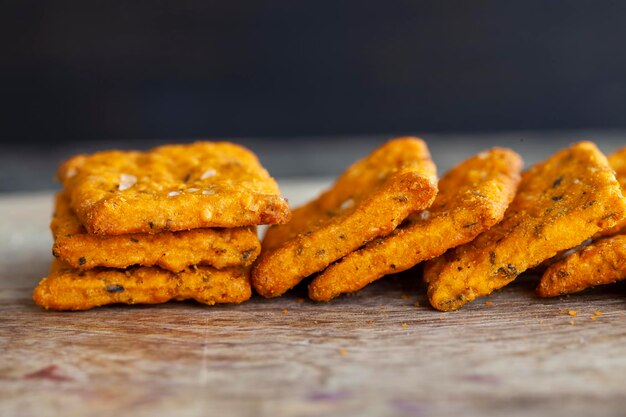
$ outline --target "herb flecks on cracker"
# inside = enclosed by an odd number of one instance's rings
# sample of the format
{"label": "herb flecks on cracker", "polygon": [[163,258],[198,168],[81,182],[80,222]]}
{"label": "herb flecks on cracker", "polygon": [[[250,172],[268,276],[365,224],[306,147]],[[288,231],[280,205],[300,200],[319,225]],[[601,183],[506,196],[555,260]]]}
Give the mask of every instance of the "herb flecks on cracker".
{"label": "herb flecks on cracker", "polygon": [[439,310],[455,310],[478,297],[503,287],[515,279],[519,274],[564,250],[574,247],[600,231],[612,226],[624,218],[626,203],[612,169],[604,155],[591,142],[581,142],[555,154],[545,162],[535,165],[524,173],[517,193],[502,221],[469,243],[448,251],[442,256],[426,263],[424,274],[429,285],[428,294],[432,306]]}

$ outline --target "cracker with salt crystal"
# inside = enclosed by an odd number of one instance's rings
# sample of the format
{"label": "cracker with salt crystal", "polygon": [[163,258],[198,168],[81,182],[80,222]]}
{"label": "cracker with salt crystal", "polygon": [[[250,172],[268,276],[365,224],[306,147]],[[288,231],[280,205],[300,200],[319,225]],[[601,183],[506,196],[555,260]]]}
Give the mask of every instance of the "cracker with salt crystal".
{"label": "cracker with salt crystal", "polygon": [[426,263],[424,274],[429,285],[428,294],[431,305],[436,309],[444,311],[455,310],[478,297],[485,295],[508,284],[524,271],[537,265],[561,251],[577,246],[598,232],[614,225],[625,217],[626,201],[622,195],[619,184],[607,159],[592,142],[580,142],[555,154],[544,162],[533,166],[523,174],[517,193],[502,221],[467,244],[457,247]]}
{"label": "cracker with salt crystal", "polygon": [[230,268],[219,270],[209,267],[195,267],[176,273],[153,267],[137,267],[124,270],[100,268],[84,271],[79,271],[60,261],[54,259],[50,274],[39,283],[33,294],[34,301],[43,308],[54,310],[86,310],[104,305],[120,303],[127,304],[156,304],[174,300],[180,301],[190,299],[209,305],[221,303],[240,303],[249,299],[251,295],[248,268]]}
{"label": "cracker with salt crystal", "polygon": [[58,176],[69,195],[72,208],[89,233],[103,235],[116,235],[134,233],[153,233],[213,227],[236,227],[263,224],[284,223],[290,219],[289,206],[281,196],[277,185],[252,152],[238,145],[227,142],[197,142],[189,145],[170,145],[158,147],[146,152],[130,151],[110,151],[76,156],[63,163],[58,171]]}
{"label": "cracker with salt crystal", "polygon": [[219,269],[236,266],[250,266],[260,252],[260,244],[254,226],[234,228],[222,228],[212,229],[206,228],[175,232],[163,232],[155,234],[135,234],[108,236],[88,234],[70,208],[67,193],[59,193],[56,198],[55,212],[51,224],[54,240],[53,255],[73,267],[85,270],[100,267],[124,268],[135,265],[148,266],[157,266],[177,273],[191,265],[203,265],[212,266]]}
{"label": "cracker with salt crystal", "polygon": [[520,178],[522,159],[517,153],[507,149],[495,148],[468,159],[449,171],[439,182],[439,191],[431,207],[413,214],[399,227],[387,236],[375,239],[363,247],[347,255],[321,272],[309,285],[309,295],[312,300],[327,301],[343,293],[353,292],[386,275],[404,271],[423,261],[440,255],[448,249],[468,242],[501,220],[516,191]]}
{"label": "cracker with salt crystal", "polygon": [[430,157],[427,146],[422,140],[414,138],[399,138],[386,143],[364,159],[354,164],[343,173],[331,188],[313,201],[294,211],[292,221],[284,225],[271,227],[264,238],[262,252],[252,272],[252,283],[256,291],[266,297],[279,296],[294,286],[304,278],[325,268],[330,264],[377,237],[389,234],[408,216],[413,212],[430,206],[436,194],[436,168]]}

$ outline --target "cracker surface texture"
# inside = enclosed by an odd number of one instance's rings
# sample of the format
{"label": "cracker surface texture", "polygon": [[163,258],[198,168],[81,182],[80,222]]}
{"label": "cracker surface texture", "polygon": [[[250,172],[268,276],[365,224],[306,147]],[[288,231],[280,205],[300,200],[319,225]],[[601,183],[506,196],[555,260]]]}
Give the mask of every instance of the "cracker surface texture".
{"label": "cracker surface texture", "polygon": [[626,278],[626,235],[618,235],[601,239],[581,249],[562,260],[551,265],[544,273],[537,288],[537,294],[542,297],[553,297],[561,295],[576,293],[595,286],[614,283]]}
{"label": "cracker surface texture", "polygon": [[294,211],[292,221],[287,224],[269,228],[264,240],[262,252],[252,272],[252,283],[256,291],[266,297],[279,296],[297,284],[304,278],[325,268],[330,264],[377,237],[389,234],[411,213],[429,207],[436,194],[436,168],[430,157],[427,146],[422,140],[414,138],[399,138],[388,142],[362,160],[357,162],[341,175],[332,187],[316,199]]}
{"label": "cracker surface texture", "polygon": [[425,260],[441,255],[448,249],[468,242],[501,220],[514,195],[520,180],[522,158],[511,150],[496,148],[466,160],[451,170],[440,180],[438,193],[431,207],[413,214],[388,236],[376,239],[331,265],[313,280],[309,286],[309,295],[312,300],[327,301],[343,293],[354,292],[385,275],[404,271]]}
{"label": "cracker surface texture", "polygon": [[[616,177],[621,187],[623,195],[626,193],[626,146],[616,151],[608,156],[609,163],[615,171]],[[626,231],[626,217],[613,226],[598,233],[595,237],[596,238],[618,234],[624,234]]]}
{"label": "cracker surface texture", "polygon": [[95,269],[87,271],[79,271],[60,261],[54,259],[49,277],[44,278],[34,290],[33,298],[37,304],[44,308],[54,310],[85,310],[104,305],[117,303],[132,304],[155,304],[175,300],[193,299],[199,302],[210,305],[218,303],[240,303],[249,299],[251,295],[248,271],[243,268],[231,268],[220,270],[209,267],[190,268],[179,273],[174,273],[153,267],[139,267],[126,270],[108,269]]}
{"label": "cracker surface texture", "polygon": [[555,255],[560,251],[575,247],[601,230],[611,227],[625,217],[625,201],[613,171],[604,155],[590,142],[580,142],[555,154],[545,162],[535,165],[524,173],[517,193],[502,221],[470,242],[449,251],[445,254],[426,263],[424,273],[428,285],[428,295],[433,308],[444,311],[455,310],[477,297],[485,295],[508,284],[524,271]]}
{"label": "cracker surface texture", "polygon": [[72,208],[90,234],[115,235],[135,233],[154,233],[214,227],[236,227],[263,224],[284,223],[290,219],[290,211],[286,202],[280,195],[277,184],[269,175],[252,152],[238,145],[227,142],[199,142],[187,145],[169,145],[155,148],[147,152],[129,151],[111,151],[75,156],[61,165],[57,174],[69,195]]}
{"label": "cracker surface texture", "polygon": [[108,236],[88,234],[70,208],[69,199],[65,193],[59,193],[56,198],[55,212],[51,224],[54,240],[53,255],[75,268],[86,270],[98,267],[125,268],[133,265],[156,266],[178,273],[190,265],[208,265],[219,269],[230,267],[251,265],[260,252],[260,244],[254,226],[235,228],[203,229],[175,232],[163,232],[155,234],[135,234]]}

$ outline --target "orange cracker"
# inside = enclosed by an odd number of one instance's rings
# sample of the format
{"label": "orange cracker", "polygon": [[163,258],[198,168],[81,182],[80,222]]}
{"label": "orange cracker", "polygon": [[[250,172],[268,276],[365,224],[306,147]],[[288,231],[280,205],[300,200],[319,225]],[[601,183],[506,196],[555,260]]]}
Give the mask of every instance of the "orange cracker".
{"label": "orange cracker", "polygon": [[614,283],[621,280],[626,279],[626,235],[622,234],[599,240],[583,248],[564,259],[551,265],[544,273],[537,288],[537,294],[542,297],[551,297],[579,292],[594,286]]}
{"label": "orange cracker", "polygon": [[260,224],[284,223],[290,219],[290,213],[287,203],[280,195],[277,184],[269,175],[252,152],[238,145],[226,142],[198,142],[188,145],[171,145],[155,148],[147,152],[129,151],[107,151],[88,156],[82,155],[76,156],[63,163],[58,172],[58,176],[70,196],[72,208],[89,233],[104,235],[115,235],[135,233],[153,233],[213,227],[236,227]]}
{"label": "orange cracker", "polygon": [[[624,194],[626,191],[626,146],[616,151],[608,156],[609,163],[615,171],[616,177]],[[626,231],[626,218],[624,218],[615,225],[614,226],[602,231],[595,237],[610,236]]]}
{"label": "orange cracker", "polygon": [[56,207],[51,226],[54,238],[53,255],[73,267],[86,270],[98,267],[124,268],[135,265],[148,266],[158,266],[174,272],[181,271],[191,265],[208,265],[219,269],[234,266],[250,266],[260,252],[260,245],[254,226],[228,229],[196,229],[188,231],[106,236],[88,234],[81,225],[69,206],[69,199],[65,193],[59,193],[56,198]]}
{"label": "orange cracker", "polygon": [[399,138],[388,142],[364,159],[356,163],[340,176],[332,188],[320,195],[317,199],[294,211],[292,221],[286,225],[269,228],[264,240],[262,253],[252,272],[252,283],[256,291],[266,297],[279,296],[294,286],[304,278],[327,267],[331,263],[353,251],[375,238],[389,234],[411,213],[430,206],[436,194],[436,168],[430,157],[427,146],[422,140],[414,138]]}
{"label": "orange cracker", "polygon": [[193,299],[199,302],[211,305],[219,303],[240,303],[249,299],[252,294],[247,270],[243,268],[232,268],[220,270],[209,267],[190,268],[180,273],[174,273],[153,267],[139,267],[126,270],[108,269],[94,269],[87,271],[79,271],[57,260],[53,260],[50,276],[43,279],[35,289],[33,295],[34,301],[43,308],[54,310],[85,310],[104,305],[117,303],[132,304],[155,304],[175,300]]}
{"label": "orange cracker", "polygon": [[[588,245],[595,239],[624,233],[626,228],[626,217],[619,221],[613,226],[599,232],[591,238],[574,248],[558,253],[556,256],[545,261],[535,268],[535,272],[541,273],[545,272],[548,267],[564,259]],[[624,147],[607,156],[610,165],[615,171],[616,178],[620,184],[622,190],[622,194],[624,194],[626,189],[626,147]]]}
{"label": "orange cracker", "polygon": [[389,235],[372,241],[331,265],[313,280],[309,286],[309,295],[313,300],[327,301],[343,293],[354,292],[385,275],[404,271],[423,261],[442,254],[448,249],[470,241],[501,220],[507,207],[513,198],[519,182],[522,165],[522,158],[511,150],[496,148],[473,157],[460,164],[446,174],[439,183],[439,192],[431,207],[426,210],[412,214],[404,223]]}
{"label": "orange cracker", "polygon": [[545,162],[535,165],[524,173],[517,193],[502,221],[469,243],[451,250],[442,256],[427,262],[424,272],[428,284],[428,296],[433,307],[441,311],[455,310],[477,297],[485,295],[508,284],[524,271],[555,255],[560,251],[575,247],[599,231],[612,226],[624,217],[626,204],[615,176],[605,157],[592,142],[581,142],[555,154]]}

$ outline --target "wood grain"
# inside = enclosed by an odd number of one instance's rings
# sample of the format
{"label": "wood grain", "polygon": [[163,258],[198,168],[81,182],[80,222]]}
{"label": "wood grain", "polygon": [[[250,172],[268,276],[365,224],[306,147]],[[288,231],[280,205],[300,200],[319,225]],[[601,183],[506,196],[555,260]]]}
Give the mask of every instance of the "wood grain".
{"label": "wood grain", "polygon": [[[107,307],[80,313],[43,312],[30,299],[32,288],[47,269],[51,243],[47,229],[52,195],[6,196],[0,199],[0,416],[99,416],[112,415],[147,416],[175,415],[302,416],[332,415],[341,416],[433,416],[444,415],[487,416],[556,415],[581,416],[598,415],[623,416],[626,403],[626,287],[624,283],[569,297],[544,300],[533,295],[537,277],[525,276],[491,297],[480,299],[457,312],[441,313],[429,308],[417,269],[377,282],[359,293],[322,304],[304,300],[304,287],[280,299],[265,300],[258,297],[243,305],[208,307],[188,301],[157,306]],[[285,183],[285,193],[297,202],[317,192],[321,183]]]}

